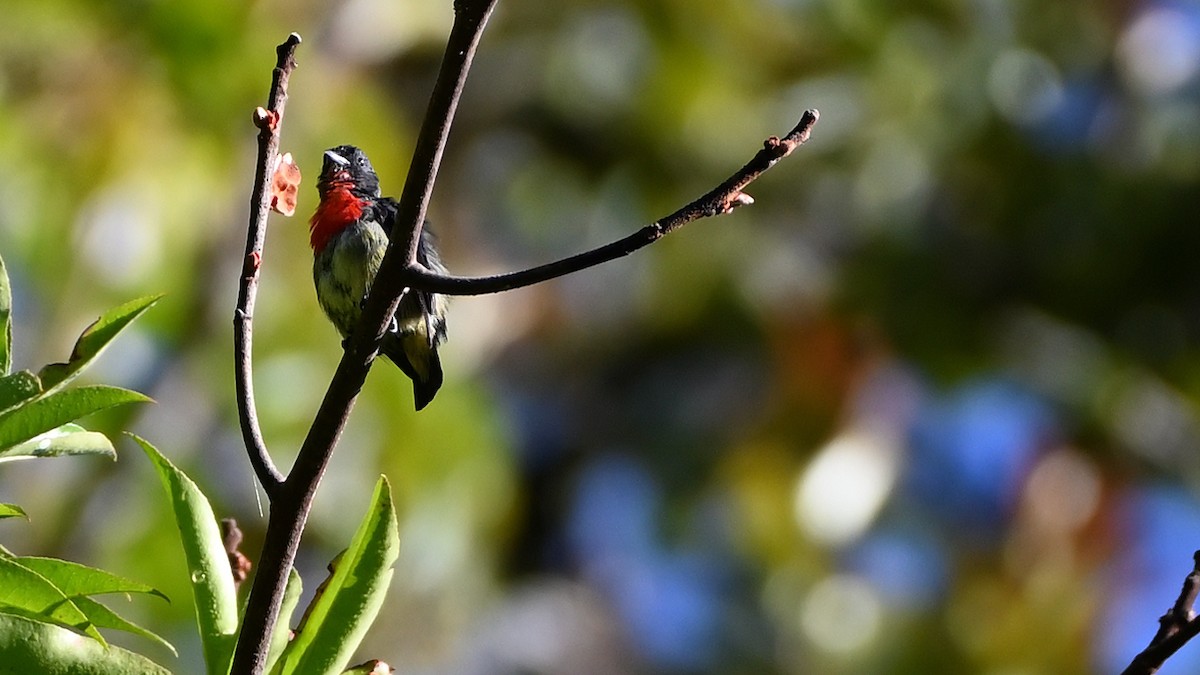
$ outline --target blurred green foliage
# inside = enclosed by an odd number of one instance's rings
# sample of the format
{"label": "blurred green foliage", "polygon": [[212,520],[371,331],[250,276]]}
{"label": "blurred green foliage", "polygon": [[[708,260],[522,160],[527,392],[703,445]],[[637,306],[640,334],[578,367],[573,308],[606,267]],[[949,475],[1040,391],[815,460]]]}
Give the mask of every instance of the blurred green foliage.
{"label": "blurred green foliage", "polygon": [[[592,663],[595,672],[1108,672],[1147,641],[1186,572],[1200,522],[1194,457],[1200,449],[1200,285],[1192,271],[1200,177],[1200,9],[1194,0],[1128,2],[936,0],[902,4],[855,0],[507,0],[483,40],[430,212],[451,271],[475,275],[542,262],[620,237],[711,188],[812,106],[823,114],[810,143],[751,187],[755,206],[693,225],[632,257],[537,288],[452,302],[445,387],[428,411],[413,415],[402,374],[373,371],[316,502],[299,571],[314,580],[346,537],[380,470],[393,480],[402,544],[393,591],[362,653],[410,669],[555,672],[555,663]],[[0,247],[13,278],[17,369],[61,358],[88,318],[130,296],[164,292],[167,298],[95,368],[95,379],[145,391],[159,402],[152,410],[106,416],[89,426],[133,426],[204,485],[219,514],[238,517],[255,552],[263,525],[236,424],[229,331],[253,166],[252,108],[264,102],[276,45],[293,29],[303,36],[282,136],[305,174],[298,213],[311,212],[320,150],[350,142],[368,151],[388,193],[398,194],[450,19],[449,1],[307,3],[9,1],[0,46]],[[32,521],[0,523],[13,550],[87,561],[187,598],[182,562],[149,467],[128,452],[116,466],[16,466],[0,475],[0,501],[22,504]],[[255,322],[256,385],[267,442],[284,468],[302,440],[340,351],[313,298],[305,221],[272,219]],[[178,603],[138,618],[181,647],[181,663],[200,663],[187,608]]]}

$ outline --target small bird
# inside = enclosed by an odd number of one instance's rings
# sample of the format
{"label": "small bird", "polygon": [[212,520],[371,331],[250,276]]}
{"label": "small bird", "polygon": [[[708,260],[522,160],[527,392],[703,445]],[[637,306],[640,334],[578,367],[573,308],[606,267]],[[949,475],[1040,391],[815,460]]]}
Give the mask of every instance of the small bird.
{"label": "small bird", "polygon": [[[344,339],[348,339],[358,322],[365,298],[373,283],[388,246],[398,211],[398,203],[392,198],[382,197],[378,177],[366,155],[358,147],[343,145],[326,150],[317,186],[320,201],[310,223],[310,243],[314,253],[313,277],[319,304]],[[421,410],[433,399],[443,382],[443,373],[437,349],[446,338],[445,298],[438,294],[406,289],[381,345],[381,353],[394,363],[412,380],[416,410]],[[433,272],[445,272],[426,226],[419,241],[417,261]]]}

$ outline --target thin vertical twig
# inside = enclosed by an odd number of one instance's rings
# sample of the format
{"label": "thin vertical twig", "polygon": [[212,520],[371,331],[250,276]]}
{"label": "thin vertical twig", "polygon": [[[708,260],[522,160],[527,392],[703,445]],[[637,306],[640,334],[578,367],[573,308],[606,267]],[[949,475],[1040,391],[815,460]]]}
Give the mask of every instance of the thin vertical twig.
{"label": "thin vertical twig", "polygon": [[268,187],[279,159],[280,131],[288,96],[287,89],[290,76],[296,65],[294,54],[302,38],[293,32],[277,49],[277,61],[266,108],[256,108],[253,120],[258,129],[258,156],[251,200],[246,249],[239,286],[239,293],[234,316],[234,333],[235,383],[240,424],[249,459],[257,477],[269,499],[273,497],[285,479],[273,462],[266,447],[258,421],[253,387],[252,352],[253,317],[271,198]]}

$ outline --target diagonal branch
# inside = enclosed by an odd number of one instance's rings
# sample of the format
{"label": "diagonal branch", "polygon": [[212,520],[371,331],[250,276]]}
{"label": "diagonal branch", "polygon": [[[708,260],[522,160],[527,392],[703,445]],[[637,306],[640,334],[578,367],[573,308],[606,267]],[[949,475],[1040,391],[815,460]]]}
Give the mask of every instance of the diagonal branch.
{"label": "diagonal branch", "polygon": [[234,320],[235,383],[240,425],[250,461],[259,481],[269,498],[273,498],[284,479],[269,455],[259,425],[254,397],[251,354],[254,310],[267,223],[271,202],[268,186],[278,160],[280,129],[287,100],[287,88],[290,75],[296,65],[294,53],[302,38],[293,32],[277,49],[277,62],[274,72],[267,107],[255,110],[254,122],[258,129],[258,157],[250,207],[247,241]]}
{"label": "diagonal branch", "polygon": [[770,137],[764,143],[764,147],[743,167],[714,189],[669,215],[615,242],[560,260],[525,270],[487,277],[459,277],[437,274],[411,263],[403,284],[421,290],[452,295],[479,295],[510,290],[538,283],[604,263],[629,254],[660,239],[664,235],[698,219],[725,214],[752,201],[742,190],[776,163],[808,140],[812,128],[819,119],[818,110],[807,110],[796,125],[784,138]]}
{"label": "diagonal branch", "polygon": [[1133,659],[1121,675],[1150,675],[1158,671],[1165,661],[1191,639],[1200,633],[1200,620],[1194,610],[1194,605],[1200,590],[1200,551],[1195,551],[1194,556],[1194,568],[1185,578],[1181,592],[1174,604],[1159,620],[1160,627],[1148,646]]}

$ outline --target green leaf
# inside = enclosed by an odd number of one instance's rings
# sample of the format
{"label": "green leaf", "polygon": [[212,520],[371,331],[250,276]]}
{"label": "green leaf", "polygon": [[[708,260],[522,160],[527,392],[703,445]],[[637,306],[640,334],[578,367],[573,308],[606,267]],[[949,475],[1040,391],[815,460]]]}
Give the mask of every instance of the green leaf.
{"label": "green leaf", "polygon": [[10,504],[0,503],[0,518],[21,517],[27,518],[26,513],[18,506],[14,504]]}
{"label": "green leaf", "polygon": [[150,640],[164,647],[177,657],[178,653],[170,643],[160,636],[122,617],[105,605],[91,598],[85,596],[73,599],[75,603],[98,628],[105,628],[119,630],[140,636]]}
{"label": "green leaf", "polygon": [[223,675],[228,673],[237,635],[238,615],[236,592],[232,572],[217,521],[208,500],[192,480],[172,464],[151,444],[138,436],[130,434],[153,463],[168,494],[180,534],[191,581],[207,672],[211,675]]}
{"label": "green leaf", "polygon": [[399,544],[398,525],[387,478],[382,476],[376,487],[370,507],[349,547],[332,566],[333,572],[309,607],[295,637],[284,651],[274,671],[283,674],[339,674],[345,669],[352,655],[377,614],[383,602],[393,573],[392,566],[398,555]]}
{"label": "green leaf", "polygon": [[270,643],[268,655],[264,671],[271,672],[273,667],[288,644],[291,637],[291,618],[302,594],[302,579],[293,567],[290,571],[279,614]]}
{"label": "green leaf", "polygon": [[89,431],[75,424],[66,424],[0,452],[0,462],[38,457],[50,457],[72,455],[103,455],[115,461],[116,453],[111,441],[102,433]]}
{"label": "green leaf", "polygon": [[21,402],[30,400],[42,392],[41,382],[31,371],[25,370],[6,375],[0,379],[0,411],[5,411]]}
{"label": "green leaf", "polygon": [[82,611],[59,589],[49,580],[11,558],[0,556],[0,612],[20,615],[47,621],[76,630],[107,646],[104,639]]}
{"label": "green leaf", "polygon": [[53,675],[170,675],[170,671],[142,656],[114,646],[106,647],[93,640],[81,640],[75,633],[52,624],[20,616],[0,614],[0,675],[26,675],[32,673]]}
{"label": "green leaf", "polygon": [[1,257],[0,260],[0,374],[7,375],[11,369],[11,352],[12,334],[11,311],[12,301],[10,284],[7,272]]}
{"label": "green leaf", "polygon": [[45,557],[23,556],[15,559],[19,564],[38,573],[50,581],[65,594],[69,596],[86,596],[109,593],[134,593],[154,595],[166,600],[166,595],[151,586],[130,580],[109,572],[70,561]]}
{"label": "green leaf", "polygon": [[100,628],[112,628],[137,634],[162,644],[175,653],[174,647],[157,635],[122,618],[106,606],[86,596],[109,593],[134,593],[154,595],[166,600],[166,595],[150,586],[124,578],[106,571],[69,561],[54,558],[36,557],[20,557],[15,559],[18,564],[39,574],[51,582],[75,603],[91,622]]}
{"label": "green leaf", "polygon": [[144,394],[122,388],[102,385],[93,385],[58,391],[50,391],[31,401],[0,414],[0,458],[4,455],[2,450],[31,439],[87,415],[121,404],[151,401]]}
{"label": "green leaf", "polygon": [[68,362],[45,365],[39,374],[45,389],[51,390],[60,388],[78,376],[106,347],[117,335],[163,296],[160,294],[136,299],[109,310],[84,330],[76,342]]}

